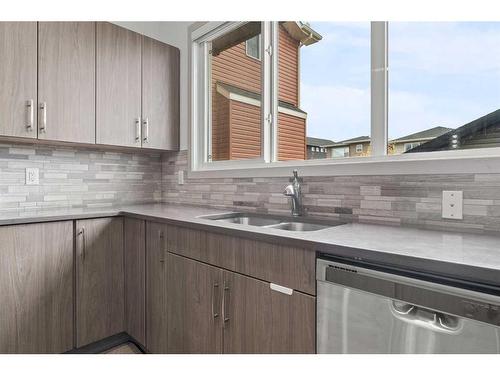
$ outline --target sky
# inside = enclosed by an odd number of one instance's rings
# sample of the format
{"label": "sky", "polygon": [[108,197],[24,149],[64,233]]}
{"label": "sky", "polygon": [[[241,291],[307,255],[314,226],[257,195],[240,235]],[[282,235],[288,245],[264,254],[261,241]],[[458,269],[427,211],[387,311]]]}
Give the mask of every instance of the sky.
{"label": "sky", "polygon": [[[497,51],[500,45],[500,23],[474,22],[415,22],[411,23],[395,22],[389,24],[389,140],[437,126],[456,128],[500,108],[500,55]],[[311,26],[324,37],[316,44],[301,47],[301,87],[300,92],[301,108],[308,113],[307,126],[307,135],[337,141],[370,134],[370,23],[344,23],[310,22]]]}

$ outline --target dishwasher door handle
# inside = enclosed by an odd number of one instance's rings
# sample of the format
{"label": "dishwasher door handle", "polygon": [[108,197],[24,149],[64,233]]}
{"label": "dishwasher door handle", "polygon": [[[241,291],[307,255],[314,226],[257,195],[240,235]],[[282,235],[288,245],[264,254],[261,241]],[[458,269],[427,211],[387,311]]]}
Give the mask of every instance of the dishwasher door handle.
{"label": "dishwasher door handle", "polygon": [[418,326],[438,332],[450,334],[459,334],[463,327],[463,319],[458,317],[440,312],[427,309],[418,306],[395,300],[390,303],[390,310],[393,316],[405,323]]}

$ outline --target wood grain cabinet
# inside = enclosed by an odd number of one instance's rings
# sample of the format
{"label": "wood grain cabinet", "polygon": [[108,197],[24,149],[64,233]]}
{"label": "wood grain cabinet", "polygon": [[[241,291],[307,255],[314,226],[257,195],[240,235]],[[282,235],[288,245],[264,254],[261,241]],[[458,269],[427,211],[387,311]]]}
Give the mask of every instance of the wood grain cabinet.
{"label": "wood grain cabinet", "polygon": [[98,22],[97,26],[96,101],[96,143],[110,145],[136,147],[141,147],[141,51],[142,35],[106,22]]}
{"label": "wood grain cabinet", "polygon": [[7,136],[37,138],[36,122],[37,80],[37,22],[0,22],[0,135]]}
{"label": "wood grain cabinet", "polygon": [[125,330],[124,317],[124,242],[123,218],[105,218],[81,220],[76,221],[76,336],[77,348]]}
{"label": "wood grain cabinet", "polygon": [[242,275],[169,253],[167,257],[168,270],[167,275],[168,353],[315,353],[315,297],[289,289],[290,295],[271,289],[270,283]]}
{"label": "wood grain cabinet", "polygon": [[146,228],[146,321],[147,327],[146,340],[146,347],[149,352],[156,353],[167,353],[167,256],[165,243],[166,231],[166,226],[162,224],[148,222]]}
{"label": "wood grain cabinet", "polygon": [[18,225],[0,227],[0,353],[61,353],[72,349],[73,345],[73,223],[69,221],[49,223]]}
{"label": "wood grain cabinet", "polygon": [[145,221],[131,218],[124,218],[124,247],[125,281],[125,331],[143,346],[146,346],[145,317],[145,293],[146,256]]}
{"label": "wood grain cabinet", "polygon": [[142,120],[143,124],[142,131],[142,146],[145,148],[167,150],[177,150],[179,146],[179,72],[180,56],[179,49],[147,37],[143,37],[142,60]]}
{"label": "wood grain cabinet", "polygon": [[62,141],[81,143],[95,143],[95,22],[39,22],[38,27],[38,93],[39,97],[38,138],[43,140]]}

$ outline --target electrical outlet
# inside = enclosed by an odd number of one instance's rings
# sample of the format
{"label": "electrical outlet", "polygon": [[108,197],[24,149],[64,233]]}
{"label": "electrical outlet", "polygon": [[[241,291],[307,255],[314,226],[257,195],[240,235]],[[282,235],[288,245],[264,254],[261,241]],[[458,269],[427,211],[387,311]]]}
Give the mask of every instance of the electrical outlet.
{"label": "electrical outlet", "polygon": [[459,220],[463,219],[463,191],[442,191],[442,218],[455,219]]}
{"label": "electrical outlet", "polygon": [[178,173],[178,183],[179,185],[183,185],[184,183],[184,172],[183,170],[179,170]]}
{"label": "electrical outlet", "polygon": [[25,181],[26,185],[39,185],[39,169],[37,168],[26,168],[25,173],[26,180]]}

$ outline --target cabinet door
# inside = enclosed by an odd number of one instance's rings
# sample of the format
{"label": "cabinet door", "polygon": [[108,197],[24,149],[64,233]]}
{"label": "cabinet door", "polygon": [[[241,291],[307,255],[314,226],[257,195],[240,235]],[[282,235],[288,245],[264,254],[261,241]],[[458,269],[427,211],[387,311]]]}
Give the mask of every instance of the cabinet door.
{"label": "cabinet door", "polygon": [[224,353],[315,353],[315,298],[311,296],[294,291],[289,295],[272,290],[269,283],[224,270],[224,281],[223,286],[224,292],[222,305],[224,324]]}
{"label": "cabinet door", "polygon": [[77,271],[76,286],[76,296],[77,300],[76,309],[77,343],[78,347],[88,344],[120,332],[124,331],[124,267],[123,244],[123,218],[101,218],[97,219],[80,220],[76,222]]}
{"label": "cabinet door", "polygon": [[143,37],[142,92],[143,148],[167,150],[177,150],[179,146],[179,50],[173,47],[147,37]]}
{"label": "cabinet door", "polygon": [[0,353],[60,353],[72,349],[73,345],[73,225],[71,221],[50,223],[6,226],[0,228]]}
{"label": "cabinet door", "polygon": [[37,77],[37,22],[0,22],[0,135],[33,138],[37,138],[36,125]]}
{"label": "cabinet door", "polygon": [[95,144],[95,22],[39,22],[38,82],[39,94],[38,138],[46,140],[63,141]]}
{"label": "cabinet door", "polygon": [[141,35],[109,23],[99,22],[97,26],[97,53],[96,74],[97,78],[96,97],[96,142],[100,144],[135,147],[141,147],[141,125],[140,121],[141,113]]}
{"label": "cabinet door", "polygon": [[148,222],[146,228],[146,319],[147,325],[146,342],[146,347],[149,352],[156,353],[167,353],[167,271],[165,241],[166,230],[165,225],[157,223]]}
{"label": "cabinet door", "polygon": [[146,241],[145,236],[145,222],[141,220],[129,218],[124,218],[124,246],[125,268],[125,309],[126,331],[142,345],[145,346],[145,281],[145,245]]}
{"label": "cabinet door", "polygon": [[167,286],[169,303],[168,304],[168,353],[222,353],[221,308],[222,270],[193,260],[168,253],[167,257],[168,271],[168,279]]}

